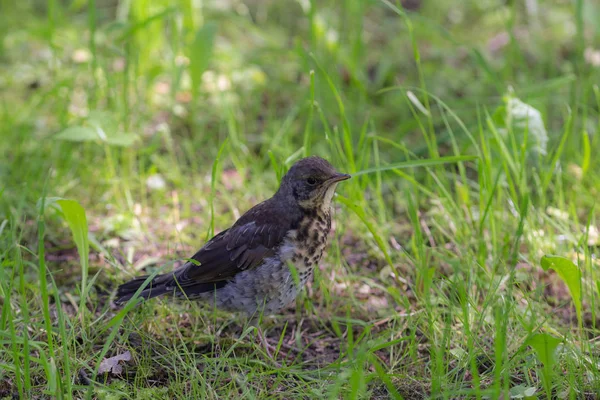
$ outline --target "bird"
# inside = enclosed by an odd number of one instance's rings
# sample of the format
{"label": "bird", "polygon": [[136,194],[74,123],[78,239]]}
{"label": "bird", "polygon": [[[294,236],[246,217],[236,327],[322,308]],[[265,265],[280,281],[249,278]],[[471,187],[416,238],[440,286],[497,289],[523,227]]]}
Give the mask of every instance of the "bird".
{"label": "bird", "polygon": [[[139,297],[146,299],[168,295],[182,299],[199,300],[226,311],[240,312],[250,315],[273,315],[293,302],[313,273],[325,250],[331,228],[333,195],[339,182],[349,179],[351,175],[339,172],[326,160],[317,155],[297,160],[283,177],[276,193],[270,198],[254,206],[245,213],[229,228],[222,231],[213,237],[184,264],[171,272],[155,276],[139,293]],[[149,278],[147,274],[118,286],[115,303],[121,305],[131,299]]]}

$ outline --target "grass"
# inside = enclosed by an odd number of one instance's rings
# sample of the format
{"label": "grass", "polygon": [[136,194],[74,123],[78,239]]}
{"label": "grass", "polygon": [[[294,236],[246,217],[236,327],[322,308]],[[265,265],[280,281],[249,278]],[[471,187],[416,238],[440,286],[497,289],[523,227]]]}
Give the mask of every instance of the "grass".
{"label": "grass", "polygon": [[[600,70],[590,55],[598,51],[600,9],[592,2],[528,2],[312,1],[212,2],[174,1],[29,1],[0,3],[0,398],[408,398],[595,398],[600,392],[600,276],[598,272],[600,160],[594,154],[600,147]],[[164,271],[199,248],[214,233],[226,228],[248,208],[272,194],[286,168],[298,158],[318,154],[355,177],[339,187],[331,245],[312,282],[291,307],[261,323],[279,364],[265,354],[254,327],[241,317],[186,302],[153,301],[117,309],[109,301],[115,286],[134,275]],[[99,373],[101,362],[129,352],[131,359],[115,370]]]}

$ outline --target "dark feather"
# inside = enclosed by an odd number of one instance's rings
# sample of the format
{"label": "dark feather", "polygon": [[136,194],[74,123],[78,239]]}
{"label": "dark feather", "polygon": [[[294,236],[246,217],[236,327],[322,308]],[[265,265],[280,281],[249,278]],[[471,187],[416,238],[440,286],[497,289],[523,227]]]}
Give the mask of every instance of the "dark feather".
{"label": "dark feather", "polygon": [[[255,268],[261,264],[265,258],[274,256],[289,230],[295,229],[303,214],[290,212],[290,208],[282,207],[281,202],[273,201],[273,198],[252,208],[237,221],[231,228],[216,235],[190,258],[196,262],[189,261],[173,272],[157,276],[142,292],[140,296],[146,299],[169,293],[178,293],[182,291],[190,298],[198,294],[208,292],[219,288],[225,285],[227,281],[243,270]],[[147,278],[141,277],[119,286],[116,303],[122,303],[129,300]],[[258,214],[263,218],[255,218]]]}
{"label": "dark feather", "polygon": [[[170,273],[156,276],[140,293],[139,298],[148,299],[170,293],[176,293],[178,288],[173,286],[174,280],[174,273]],[[123,304],[132,298],[137,290],[142,286],[148,276],[141,276],[119,286],[116,295],[115,304]],[[189,285],[184,290],[185,295],[190,298],[194,297],[198,294],[207,292],[218,289],[224,286],[226,281],[212,283],[202,283]]]}
{"label": "dark feather", "polygon": [[[179,275],[184,281],[182,285],[188,280],[196,282],[215,282],[230,278],[241,271],[254,268],[261,264],[264,259],[275,255],[279,246],[284,240],[287,229],[274,229],[268,225],[262,225],[252,222],[247,224],[233,227],[221,236],[216,237],[191,258],[201,264],[196,265],[189,261],[183,268],[186,269]],[[277,236],[272,241],[267,232],[277,230]]]}

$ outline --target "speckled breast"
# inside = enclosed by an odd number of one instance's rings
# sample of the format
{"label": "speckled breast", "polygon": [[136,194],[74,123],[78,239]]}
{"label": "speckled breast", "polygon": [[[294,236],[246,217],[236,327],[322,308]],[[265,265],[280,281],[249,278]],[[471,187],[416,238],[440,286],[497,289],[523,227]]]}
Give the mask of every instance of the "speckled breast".
{"label": "speckled breast", "polygon": [[[287,237],[279,249],[277,255],[265,259],[264,263],[253,270],[246,270],[239,273],[226,285],[216,292],[216,305],[221,308],[253,314],[259,309],[266,314],[272,314],[291,303],[311,276],[315,266],[320,260],[327,242],[329,232],[331,228],[331,220],[330,213],[324,212],[307,214],[296,229],[289,232]],[[299,283],[294,279],[291,271],[290,264],[295,268]],[[204,293],[201,297],[206,300],[211,300],[212,293]]]}
{"label": "speckled breast", "polygon": [[295,248],[291,261],[297,270],[300,286],[304,285],[311,276],[315,266],[320,260],[327,242],[329,233],[331,228],[331,218],[330,213],[318,210],[307,213],[306,217],[302,220],[294,238]]}

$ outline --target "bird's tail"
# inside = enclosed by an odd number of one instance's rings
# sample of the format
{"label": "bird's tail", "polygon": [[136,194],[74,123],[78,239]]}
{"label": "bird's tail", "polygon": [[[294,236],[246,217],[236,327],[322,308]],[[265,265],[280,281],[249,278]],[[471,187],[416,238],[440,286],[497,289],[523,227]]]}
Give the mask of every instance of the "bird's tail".
{"label": "bird's tail", "polygon": [[[158,275],[152,279],[140,293],[139,297],[141,298],[148,299],[166,294],[173,291],[173,288],[167,283],[173,280],[173,273],[166,273],[168,274]],[[148,277],[148,275],[135,278],[134,279],[119,286],[116,293],[115,304],[120,305],[132,298],[137,291],[144,283]]]}

